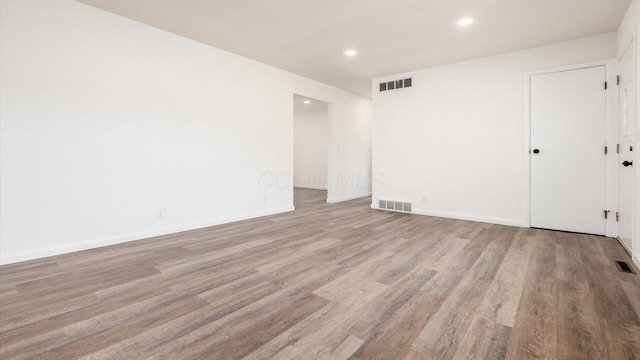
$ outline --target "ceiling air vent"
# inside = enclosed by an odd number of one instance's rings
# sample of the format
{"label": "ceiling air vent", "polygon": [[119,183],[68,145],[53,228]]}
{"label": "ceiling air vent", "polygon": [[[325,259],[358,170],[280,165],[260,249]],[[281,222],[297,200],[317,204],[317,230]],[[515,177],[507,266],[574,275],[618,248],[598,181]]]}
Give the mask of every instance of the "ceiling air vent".
{"label": "ceiling air vent", "polygon": [[412,78],[405,78],[407,79],[402,79],[393,81],[383,82],[379,83],[379,90],[380,92],[390,90],[412,87]]}

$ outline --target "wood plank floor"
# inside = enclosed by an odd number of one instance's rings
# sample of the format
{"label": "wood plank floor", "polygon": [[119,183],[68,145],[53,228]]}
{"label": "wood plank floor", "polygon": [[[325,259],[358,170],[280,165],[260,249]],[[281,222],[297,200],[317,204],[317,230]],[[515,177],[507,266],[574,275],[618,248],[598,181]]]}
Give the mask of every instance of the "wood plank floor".
{"label": "wood plank floor", "polygon": [[324,191],[295,189],[296,211],[289,213],[0,267],[0,359],[483,359],[640,359],[640,275],[620,273],[613,260],[631,260],[615,239],[372,210],[368,198],[337,204],[326,204]]}

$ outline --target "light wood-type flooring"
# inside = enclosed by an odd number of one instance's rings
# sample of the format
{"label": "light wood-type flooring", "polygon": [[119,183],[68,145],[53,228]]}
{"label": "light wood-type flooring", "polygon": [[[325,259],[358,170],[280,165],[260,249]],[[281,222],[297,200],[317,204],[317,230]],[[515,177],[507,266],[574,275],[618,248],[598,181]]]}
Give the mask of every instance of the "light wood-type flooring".
{"label": "light wood-type flooring", "polygon": [[395,359],[640,359],[640,276],[618,272],[613,260],[631,261],[616,239],[371,210],[369,198],[327,205],[324,191],[295,189],[297,211],[293,212],[0,267],[0,359]]}

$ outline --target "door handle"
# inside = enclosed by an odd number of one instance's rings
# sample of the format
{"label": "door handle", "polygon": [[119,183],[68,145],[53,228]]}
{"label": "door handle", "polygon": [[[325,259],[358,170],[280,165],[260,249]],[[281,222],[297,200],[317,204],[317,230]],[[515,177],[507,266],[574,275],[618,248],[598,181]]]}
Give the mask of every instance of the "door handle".
{"label": "door handle", "polygon": [[621,164],[625,167],[631,166],[633,165],[633,161],[625,161]]}
{"label": "door handle", "polygon": [[536,154],[540,153],[540,150],[539,149],[535,149],[534,148],[533,153]]}

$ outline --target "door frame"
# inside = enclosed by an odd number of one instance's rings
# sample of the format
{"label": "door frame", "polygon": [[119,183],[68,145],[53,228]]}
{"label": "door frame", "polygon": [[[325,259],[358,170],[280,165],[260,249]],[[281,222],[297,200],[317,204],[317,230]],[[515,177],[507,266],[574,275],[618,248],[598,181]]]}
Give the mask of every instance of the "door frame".
{"label": "door frame", "polygon": [[[327,152],[327,178],[326,182],[327,188],[327,196],[326,200],[328,203],[331,198],[334,180],[333,179],[333,172],[332,165],[334,160],[331,156],[331,149],[335,137],[334,132],[332,110],[333,105],[331,102],[312,96],[305,95],[298,92],[293,92],[291,98],[292,100],[295,96],[299,96],[325,103],[327,106],[327,116],[326,120],[327,124],[327,149],[324,150]],[[293,200],[295,170],[293,157],[292,157],[291,168],[291,190],[292,198]],[[293,112],[293,105],[292,107],[292,134],[291,143],[292,149],[294,148],[295,136],[295,131],[293,127],[295,126],[295,115]],[[293,156],[295,156],[294,152]]]}
{"label": "door frame", "polygon": [[[638,117],[638,104],[636,100],[638,97],[638,78],[637,74],[638,68],[637,63],[635,33],[624,47],[624,49],[615,60],[617,65],[628,51],[632,57],[633,89],[634,97],[630,100],[634,102],[634,123],[634,132],[632,135],[632,146],[638,141],[637,137],[640,132],[640,117]],[[638,173],[637,167],[632,169],[631,190],[631,208],[630,210],[632,215],[638,214],[638,206],[636,194],[638,190],[636,185]],[[631,219],[631,239],[632,247],[636,245],[638,235],[638,221]],[[633,253],[619,236],[619,233],[616,233],[616,239],[637,264],[639,260],[635,259]],[[619,156],[616,163],[617,167],[616,176],[618,177],[620,169],[619,165],[622,160]],[[638,164],[638,154],[634,150],[633,159],[634,163]],[[618,136],[616,140],[618,143],[620,142],[619,129],[618,130]],[[619,127],[620,115],[618,111],[617,118]],[[619,96],[619,88],[617,93]]]}
{"label": "door frame", "polygon": [[523,155],[525,159],[524,165],[525,183],[524,200],[525,226],[531,227],[531,159],[530,155],[531,143],[531,76],[568,71],[600,66],[605,66],[606,79],[608,86],[606,93],[606,124],[605,145],[609,150],[605,160],[606,173],[605,177],[606,195],[606,209],[611,211],[605,223],[605,237],[617,237],[617,227],[614,214],[618,206],[617,183],[618,179],[617,168],[617,155],[614,150],[617,139],[618,124],[617,103],[618,98],[616,82],[617,59],[605,60],[540,70],[525,73],[525,110],[524,143]]}

